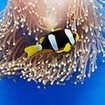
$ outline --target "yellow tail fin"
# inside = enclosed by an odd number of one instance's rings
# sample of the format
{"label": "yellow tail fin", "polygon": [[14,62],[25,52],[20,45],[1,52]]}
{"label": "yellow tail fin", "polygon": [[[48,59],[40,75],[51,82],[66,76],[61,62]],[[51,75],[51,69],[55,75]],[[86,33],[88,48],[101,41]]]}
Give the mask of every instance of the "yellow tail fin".
{"label": "yellow tail fin", "polygon": [[32,56],[39,51],[43,50],[42,49],[42,46],[39,44],[35,45],[34,45],[26,47],[24,51],[28,54],[28,57]]}

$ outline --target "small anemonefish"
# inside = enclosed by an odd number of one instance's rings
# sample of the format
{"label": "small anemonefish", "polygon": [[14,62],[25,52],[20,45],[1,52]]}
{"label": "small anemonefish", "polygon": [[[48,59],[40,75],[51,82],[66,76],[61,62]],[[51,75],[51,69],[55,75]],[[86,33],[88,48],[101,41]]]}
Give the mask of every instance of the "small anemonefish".
{"label": "small anemonefish", "polygon": [[79,36],[77,32],[73,31],[69,30],[71,29],[65,29],[59,28],[57,29],[56,29],[52,32],[45,36],[40,38],[39,40],[39,44],[29,46],[24,49],[24,51],[28,54],[28,58],[29,57],[40,51],[41,51],[46,53],[50,51],[55,51],[57,53],[68,52],[70,51],[72,46],[79,40]]}

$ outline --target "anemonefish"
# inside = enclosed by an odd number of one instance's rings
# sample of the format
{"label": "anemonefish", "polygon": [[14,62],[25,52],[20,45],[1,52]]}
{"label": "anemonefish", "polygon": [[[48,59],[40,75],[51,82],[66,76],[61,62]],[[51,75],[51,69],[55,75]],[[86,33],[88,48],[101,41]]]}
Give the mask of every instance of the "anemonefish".
{"label": "anemonefish", "polygon": [[55,53],[69,52],[70,51],[72,46],[79,40],[79,36],[77,32],[73,31],[69,30],[71,29],[65,29],[60,28],[56,29],[52,32],[51,32],[45,36],[40,38],[39,40],[39,44],[29,46],[24,49],[24,50],[28,55],[28,57],[32,56],[36,53],[40,51],[42,51],[43,53],[43,50],[45,54],[46,53],[50,51],[55,51]]}

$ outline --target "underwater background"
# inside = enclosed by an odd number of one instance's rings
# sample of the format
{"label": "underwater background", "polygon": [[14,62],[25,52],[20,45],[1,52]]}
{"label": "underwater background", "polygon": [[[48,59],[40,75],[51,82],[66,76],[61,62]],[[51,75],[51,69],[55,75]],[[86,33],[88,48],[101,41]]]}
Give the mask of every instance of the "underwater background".
{"label": "underwater background", "polygon": [[[79,84],[75,85],[73,84],[69,81],[65,84],[67,85],[61,86],[54,85],[52,86],[48,86],[47,89],[37,89],[37,85],[33,82],[27,82],[26,80],[20,79],[17,77],[12,78],[8,78],[6,77],[0,80],[0,105],[105,105],[105,63],[103,63],[101,62],[102,58],[100,57],[98,57],[97,64],[98,64],[98,68],[92,75],[90,79],[88,78],[85,79],[84,84]],[[7,1],[8,0],[0,0],[0,11],[4,9],[6,5]],[[16,80],[13,79],[16,78]]]}

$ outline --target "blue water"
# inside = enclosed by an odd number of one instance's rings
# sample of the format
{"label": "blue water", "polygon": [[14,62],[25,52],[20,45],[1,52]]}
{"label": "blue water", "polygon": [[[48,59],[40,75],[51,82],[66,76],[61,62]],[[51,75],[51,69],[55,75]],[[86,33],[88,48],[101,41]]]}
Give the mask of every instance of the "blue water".
{"label": "blue water", "polygon": [[[0,81],[0,105],[105,105],[105,64],[100,63],[100,60],[103,58],[99,58],[98,61],[98,68],[95,73],[93,73],[91,78],[89,80],[88,78],[86,79],[84,84],[83,85],[77,84],[79,85],[73,85],[69,80],[68,83],[64,86],[50,86],[46,89],[38,89],[36,88],[36,84],[33,82],[29,82],[29,83],[22,79],[18,79],[17,82],[13,82],[13,79],[9,79],[5,78]],[[0,10],[1,10],[5,7],[6,3],[6,0],[0,0]]]}

